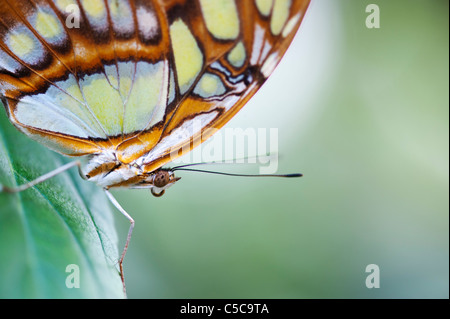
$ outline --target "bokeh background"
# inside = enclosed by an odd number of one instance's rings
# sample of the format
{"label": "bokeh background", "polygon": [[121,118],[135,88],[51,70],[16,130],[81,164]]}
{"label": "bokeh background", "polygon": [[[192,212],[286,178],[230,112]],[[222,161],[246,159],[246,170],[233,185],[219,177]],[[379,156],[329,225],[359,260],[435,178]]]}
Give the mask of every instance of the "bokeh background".
{"label": "bokeh background", "polygon": [[[231,128],[279,128],[279,173],[303,172],[302,179],[253,179],[181,172],[182,180],[159,198],[154,198],[149,191],[118,191],[114,194],[137,222],[125,264],[129,298],[449,298],[449,264],[449,149],[449,14],[448,1],[352,0],[313,0],[299,33],[277,70],[252,100],[227,126]],[[365,6],[374,2],[380,7],[380,29],[367,29]],[[380,289],[368,289],[365,285],[367,264],[377,264],[380,269]],[[254,165],[214,167],[244,173],[258,172]],[[116,215],[119,238],[125,238],[129,222]]]}

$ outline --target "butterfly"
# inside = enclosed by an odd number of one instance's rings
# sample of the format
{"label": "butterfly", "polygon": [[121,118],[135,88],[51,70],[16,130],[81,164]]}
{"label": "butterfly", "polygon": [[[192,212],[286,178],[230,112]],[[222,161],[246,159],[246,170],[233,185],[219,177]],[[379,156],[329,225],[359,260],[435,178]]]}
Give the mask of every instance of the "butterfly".
{"label": "butterfly", "polygon": [[81,176],[105,189],[108,198],[130,222],[127,240],[119,262],[121,278],[125,288],[122,265],[135,222],[107,190],[118,187],[149,188],[154,196],[160,196],[179,180],[174,171],[162,167],[203,142],[229,121],[251,98],[271,74],[294,38],[309,4],[309,0],[39,0],[0,0],[0,95],[10,121],[17,129],[56,152],[73,157],[87,156],[88,162],[83,168],[78,160],[65,165],[31,182],[15,188],[0,186],[1,191],[22,191],[77,165]]}

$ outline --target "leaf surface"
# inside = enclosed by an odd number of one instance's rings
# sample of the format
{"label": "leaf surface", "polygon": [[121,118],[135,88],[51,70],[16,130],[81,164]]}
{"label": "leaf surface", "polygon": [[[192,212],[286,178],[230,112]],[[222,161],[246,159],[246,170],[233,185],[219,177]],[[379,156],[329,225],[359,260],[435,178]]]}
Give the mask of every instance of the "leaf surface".
{"label": "leaf surface", "polygon": [[[108,201],[102,190],[94,184],[81,179],[75,167],[63,173],[20,193],[0,193],[0,298],[123,298],[122,287],[117,262],[118,258],[117,237],[112,212]],[[0,109],[0,184],[13,187],[30,181],[74,159],[64,157],[44,147],[18,131],[9,121],[4,111]],[[73,287],[79,283],[79,288]]]}

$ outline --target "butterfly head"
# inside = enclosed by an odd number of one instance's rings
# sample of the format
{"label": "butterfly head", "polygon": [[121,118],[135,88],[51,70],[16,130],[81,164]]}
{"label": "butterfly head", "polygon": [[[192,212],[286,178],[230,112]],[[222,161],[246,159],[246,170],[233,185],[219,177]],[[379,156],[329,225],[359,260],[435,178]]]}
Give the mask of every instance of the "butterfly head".
{"label": "butterfly head", "polygon": [[148,172],[141,170],[137,171],[139,172],[134,171],[134,176],[132,177],[128,174],[129,178],[125,178],[120,184],[112,185],[109,187],[123,187],[139,189],[150,189],[151,193],[156,197],[162,196],[168,188],[175,184],[182,177],[176,177],[173,170],[164,168],[160,168],[154,171]]}
{"label": "butterfly head", "polygon": [[176,182],[182,178],[180,177],[175,177],[175,175],[173,171],[169,169],[158,169],[158,170],[151,174],[151,184],[149,184],[151,188],[150,187],[151,192],[155,197],[159,197],[163,195],[166,189],[173,185]]}

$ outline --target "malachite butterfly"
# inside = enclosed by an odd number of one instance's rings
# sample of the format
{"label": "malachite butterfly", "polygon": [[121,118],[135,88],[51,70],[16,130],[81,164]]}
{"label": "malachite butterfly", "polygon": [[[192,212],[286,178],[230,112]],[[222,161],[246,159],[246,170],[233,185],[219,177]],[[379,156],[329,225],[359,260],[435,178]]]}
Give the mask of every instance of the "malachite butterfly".
{"label": "malachite butterfly", "polygon": [[[114,187],[149,188],[157,197],[178,180],[172,170],[161,167],[202,143],[232,118],[256,92],[270,75],[286,51],[298,29],[309,4],[308,0],[13,0],[0,0],[0,95],[10,120],[23,133],[59,153],[74,157],[88,156],[87,165],[80,170],[82,176],[104,188],[111,201],[131,222],[126,245],[119,262],[123,282],[122,264],[134,224],[133,219],[124,211],[107,190]],[[74,162],[14,190],[3,185],[3,191],[21,191],[76,165],[80,166],[79,162]]]}

